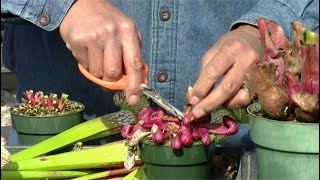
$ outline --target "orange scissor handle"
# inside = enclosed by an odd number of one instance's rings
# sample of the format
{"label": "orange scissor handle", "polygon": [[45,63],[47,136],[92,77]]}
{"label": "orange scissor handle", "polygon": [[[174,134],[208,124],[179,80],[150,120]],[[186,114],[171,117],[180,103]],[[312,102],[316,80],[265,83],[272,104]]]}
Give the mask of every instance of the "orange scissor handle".
{"label": "orange scissor handle", "polygon": [[[91,74],[79,63],[78,62],[78,67],[81,73],[87,78],[93,82],[100,85],[105,88],[112,90],[125,90],[126,86],[127,78],[127,76],[123,74],[118,80],[114,81],[105,81],[96,77]],[[144,65],[143,70],[143,83],[148,84],[147,77],[148,71],[148,67],[145,63]]]}

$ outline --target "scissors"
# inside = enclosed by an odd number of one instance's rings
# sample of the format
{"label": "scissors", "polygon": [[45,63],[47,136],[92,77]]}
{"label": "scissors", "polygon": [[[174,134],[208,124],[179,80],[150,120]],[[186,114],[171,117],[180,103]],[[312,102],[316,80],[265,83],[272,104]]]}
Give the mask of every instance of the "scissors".
{"label": "scissors", "polygon": [[[160,96],[154,88],[150,88],[147,84],[148,84],[147,78],[148,70],[148,66],[144,63],[143,72],[144,77],[143,82],[140,86],[141,89],[143,94],[144,94],[151,99],[157,104],[161,107],[163,108],[169,113],[181,120],[183,116],[183,113],[173,106],[168,102]],[[106,81],[98,78],[89,73],[80,63],[78,63],[78,67],[80,71],[86,78],[95,83],[105,88],[112,90],[125,90],[126,86],[127,78],[128,77],[124,74],[121,75],[120,79],[119,79],[115,81]]]}

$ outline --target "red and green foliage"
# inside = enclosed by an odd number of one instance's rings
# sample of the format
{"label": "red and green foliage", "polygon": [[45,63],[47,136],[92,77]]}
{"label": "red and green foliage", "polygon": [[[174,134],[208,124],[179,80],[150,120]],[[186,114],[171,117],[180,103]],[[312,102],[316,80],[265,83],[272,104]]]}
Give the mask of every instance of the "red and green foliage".
{"label": "red and green foliage", "polygon": [[257,97],[266,115],[274,119],[287,121],[296,120],[300,122],[319,122],[319,38],[317,34],[307,29],[301,24],[297,22],[291,22],[294,36],[293,44],[285,35],[284,31],[276,22],[262,18],[258,18],[258,27],[261,35],[262,45],[264,49],[264,59],[257,62],[257,63],[247,75],[247,84],[251,99]]}
{"label": "red and green foliage", "polygon": [[211,122],[211,116],[206,116],[199,119],[194,119],[191,114],[191,105],[186,105],[183,118],[181,120],[167,113],[164,109],[160,107],[154,108],[150,107],[146,107],[139,112],[137,116],[139,122],[135,124],[128,124],[124,125],[121,131],[121,134],[124,138],[129,139],[133,138],[134,134],[139,129],[144,132],[151,132],[151,134],[144,139],[159,145],[161,145],[169,142],[174,150],[178,150],[183,147],[187,147],[192,146],[196,141],[204,145],[209,145],[212,139],[211,140],[210,134],[223,135],[232,135],[237,133],[239,126],[237,122],[228,116],[224,116],[222,124]]}
{"label": "red and green foliage", "polygon": [[55,115],[64,114],[72,112],[77,112],[83,109],[83,106],[78,103],[71,101],[69,101],[68,97],[69,95],[63,93],[59,98],[57,94],[51,93],[50,95],[46,95],[41,91],[34,92],[33,90],[28,90],[24,92],[23,93],[25,97],[21,99],[21,103],[19,103],[19,105],[12,108],[11,112],[15,114],[31,116],[44,116]]}

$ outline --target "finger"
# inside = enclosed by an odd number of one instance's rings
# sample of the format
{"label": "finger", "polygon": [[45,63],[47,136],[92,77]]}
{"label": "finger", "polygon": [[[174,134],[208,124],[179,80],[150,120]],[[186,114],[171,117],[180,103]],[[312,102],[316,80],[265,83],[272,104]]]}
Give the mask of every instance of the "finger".
{"label": "finger", "polygon": [[214,57],[219,53],[220,46],[219,45],[220,43],[218,42],[216,43],[208,50],[206,52],[203,56],[201,62],[201,68],[205,67],[213,58]]}
{"label": "finger", "polygon": [[103,70],[104,68],[103,80],[109,81],[113,81],[119,79],[123,73],[122,72],[122,52],[121,45],[113,40],[108,40],[104,50],[104,55]]}
{"label": "finger", "polygon": [[249,92],[248,91],[241,88],[234,97],[233,97],[224,104],[224,107],[229,108],[231,109],[236,108],[244,107],[250,104],[252,100],[251,100],[249,96]]}
{"label": "finger", "polygon": [[244,74],[241,72],[246,72],[246,70],[245,66],[240,64],[241,63],[236,63],[233,68],[229,70],[227,74],[224,77],[220,84],[204,99],[197,104],[194,108],[194,109],[193,113],[196,118],[199,118],[204,115],[210,112],[216,108],[220,106],[229,99],[235,95],[240,88],[245,78]]}
{"label": "finger", "polygon": [[139,31],[138,33],[139,41],[140,48],[141,47],[143,39],[142,35]]}
{"label": "finger", "polygon": [[102,79],[104,73],[103,70],[103,61],[104,53],[102,48],[95,46],[89,46],[88,49],[88,58],[89,70],[90,74],[91,74],[96,77]]}
{"label": "finger", "polygon": [[141,82],[142,84],[143,72],[143,61],[141,53],[140,44],[138,34],[135,28],[130,32],[132,33],[124,33],[122,44],[123,56],[125,66],[126,70],[127,79],[126,90],[126,95],[128,103],[132,105],[137,103],[140,97],[141,92],[140,88]]}
{"label": "finger", "polygon": [[89,67],[88,60],[88,51],[86,47],[74,46],[70,46],[70,47],[72,54],[81,65],[86,69],[90,68]]}
{"label": "finger", "polygon": [[194,84],[189,101],[192,105],[195,105],[200,102],[203,98],[207,96],[212,89],[214,85],[215,82],[224,74],[229,70],[232,65],[232,61],[228,58],[226,54],[220,53],[217,54],[217,55],[212,58],[210,62],[209,62],[201,69],[199,77],[195,84]]}

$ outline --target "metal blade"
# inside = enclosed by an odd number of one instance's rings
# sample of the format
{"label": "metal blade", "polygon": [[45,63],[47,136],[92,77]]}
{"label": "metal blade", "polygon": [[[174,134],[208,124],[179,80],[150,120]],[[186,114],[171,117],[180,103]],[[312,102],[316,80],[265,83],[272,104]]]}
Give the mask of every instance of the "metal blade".
{"label": "metal blade", "polygon": [[165,109],[167,112],[181,120],[183,116],[183,113],[173,106],[168,102],[161,97],[157,92],[155,89],[149,87],[145,84],[141,84],[141,88],[143,93],[144,94],[148,97],[150,98],[157,104],[161,107]]}

